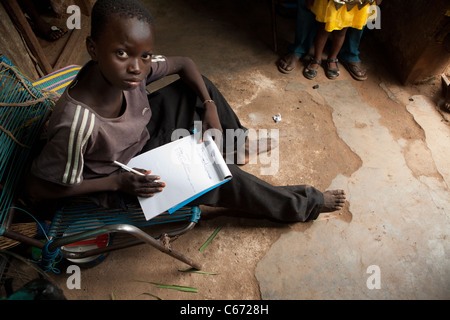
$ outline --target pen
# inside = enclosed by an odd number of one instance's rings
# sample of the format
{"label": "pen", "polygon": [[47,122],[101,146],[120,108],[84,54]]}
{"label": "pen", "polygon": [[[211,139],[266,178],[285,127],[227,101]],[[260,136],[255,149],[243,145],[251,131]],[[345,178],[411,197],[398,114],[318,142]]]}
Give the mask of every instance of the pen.
{"label": "pen", "polygon": [[114,161],[114,165],[115,164],[121,167],[125,170],[136,174],[139,175],[144,176],[146,175],[142,173],[129,167],[124,164],[121,163],[117,161]]}

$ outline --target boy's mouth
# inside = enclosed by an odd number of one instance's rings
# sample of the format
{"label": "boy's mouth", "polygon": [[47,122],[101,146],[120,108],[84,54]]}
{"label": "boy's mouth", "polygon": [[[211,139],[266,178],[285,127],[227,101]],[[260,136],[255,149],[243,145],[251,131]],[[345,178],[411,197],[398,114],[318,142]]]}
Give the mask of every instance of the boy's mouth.
{"label": "boy's mouth", "polygon": [[128,86],[133,87],[139,86],[139,85],[141,81],[140,79],[126,79],[128,80],[124,80],[124,81]]}

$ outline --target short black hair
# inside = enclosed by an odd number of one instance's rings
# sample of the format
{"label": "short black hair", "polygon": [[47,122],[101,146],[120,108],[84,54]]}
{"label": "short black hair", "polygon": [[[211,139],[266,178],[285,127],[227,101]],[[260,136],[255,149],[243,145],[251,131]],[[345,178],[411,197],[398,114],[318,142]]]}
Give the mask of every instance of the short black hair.
{"label": "short black hair", "polygon": [[104,29],[112,15],[117,14],[122,18],[136,18],[139,20],[146,22],[154,28],[154,20],[149,10],[143,3],[138,0],[98,0],[93,7],[91,17],[91,36],[94,40],[98,40],[100,35],[104,30]]}

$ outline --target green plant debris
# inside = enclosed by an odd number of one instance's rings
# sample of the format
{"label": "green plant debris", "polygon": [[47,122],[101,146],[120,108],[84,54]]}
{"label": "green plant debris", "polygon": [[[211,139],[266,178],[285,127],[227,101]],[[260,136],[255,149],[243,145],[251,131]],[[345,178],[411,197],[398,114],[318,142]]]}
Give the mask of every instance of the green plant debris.
{"label": "green plant debris", "polygon": [[147,281],[139,280],[135,280],[133,281],[140,282],[149,283],[155,285],[159,288],[171,289],[186,292],[197,293],[198,291],[198,289],[197,288],[184,286],[174,285],[162,284],[162,283]]}
{"label": "green plant debris", "polygon": [[205,250],[205,249],[212,241],[216,236],[221,229],[223,227],[218,227],[213,233],[200,248],[199,251],[201,251],[201,252]]}
{"label": "green plant debris", "polygon": [[137,297],[138,297],[142,295],[146,295],[156,298],[157,300],[161,300],[163,299],[153,294],[147,292],[143,292],[145,293],[142,293],[136,296]]}
{"label": "green plant debris", "polygon": [[183,269],[178,269],[179,272],[190,273],[206,274],[211,275],[217,275],[217,273],[203,271],[194,269],[195,268],[188,268],[190,269],[186,269],[182,270]]}

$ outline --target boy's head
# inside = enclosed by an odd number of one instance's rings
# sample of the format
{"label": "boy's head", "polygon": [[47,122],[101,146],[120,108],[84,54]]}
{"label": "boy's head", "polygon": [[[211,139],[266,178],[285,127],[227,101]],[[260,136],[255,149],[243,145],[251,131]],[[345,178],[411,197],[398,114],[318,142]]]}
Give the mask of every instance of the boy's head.
{"label": "boy's head", "polygon": [[148,9],[138,0],[98,0],[93,7],[91,17],[91,36],[94,41],[98,40],[101,34],[106,31],[109,20],[115,15],[117,15],[121,18],[136,18],[147,23],[154,28],[154,20]]}
{"label": "boy's head", "polygon": [[107,83],[122,90],[129,90],[137,87],[142,80],[151,72],[151,57],[153,53],[154,41],[154,31],[153,20],[149,12],[146,7],[136,0],[98,0],[93,8],[92,17],[93,22],[91,32],[91,36],[86,39],[87,50]]}

